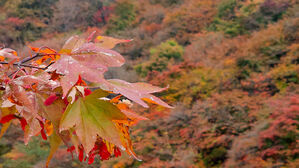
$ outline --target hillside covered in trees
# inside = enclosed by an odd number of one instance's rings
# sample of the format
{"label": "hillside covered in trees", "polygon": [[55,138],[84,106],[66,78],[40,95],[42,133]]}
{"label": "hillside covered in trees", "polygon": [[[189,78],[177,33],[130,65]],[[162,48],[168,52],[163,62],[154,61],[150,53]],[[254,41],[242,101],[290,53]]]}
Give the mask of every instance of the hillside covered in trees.
{"label": "hillside covered in trees", "polygon": [[[149,110],[135,104],[135,111],[150,119],[139,123],[130,131],[135,152],[143,161],[138,161],[125,155],[102,162],[98,157],[93,164],[81,163],[64,148],[59,149],[49,167],[112,167],[116,168],[131,167],[172,167],[176,168],[195,167],[205,168],[218,167],[230,168],[273,167],[299,167],[299,19],[299,0],[293,0],[137,0],[4,0],[0,0],[0,48],[7,47],[18,50],[21,56],[25,56],[31,47],[39,47],[46,45],[58,51],[66,39],[74,34],[85,36],[96,30],[99,35],[105,35],[125,39],[134,39],[131,42],[119,45],[115,48],[129,61],[120,68],[112,68],[105,74],[106,78],[120,78],[131,82],[144,81],[169,89],[156,95],[175,108],[169,109],[153,104]],[[0,168],[26,167],[42,167],[45,163],[49,150],[49,144],[38,137],[34,138],[26,147],[23,143],[22,130],[12,125],[0,140]]]}

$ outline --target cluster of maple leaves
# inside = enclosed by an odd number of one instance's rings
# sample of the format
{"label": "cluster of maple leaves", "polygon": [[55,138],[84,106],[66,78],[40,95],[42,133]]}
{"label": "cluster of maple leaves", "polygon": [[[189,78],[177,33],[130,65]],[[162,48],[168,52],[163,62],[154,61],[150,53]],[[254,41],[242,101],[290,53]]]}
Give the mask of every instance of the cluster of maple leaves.
{"label": "cluster of maple leaves", "polygon": [[63,142],[68,148],[67,151],[77,154],[80,161],[87,160],[89,164],[93,163],[95,156],[99,155],[101,160],[106,160],[112,157],[117,157],[121,155],[121,151],[125,151],[131,156],[138,159],[132,148],[132,144],[129,133],[129,127],[135,124],[140,120],[146,120],[147,118],[140,116],[131,110],[132,103],[127,98],[145,107],[149,107],[146,102],[160,105],[168,108],[172,107],[150,93],[163,91],[166,88],[161,88],[145,83],[129,83],[125,81],[117,79],[106,80],[103,75],[108,69],[108,67],[118,67],[123,65],[125,60],[118,52],[111,50],[116,44],[131,41],[102,36],[95,36],[95,31],[86,39],[82,38],[78,36],[74,36],[67,40],[63,47],[59,52],[47,47],[36,48],[30,47],[35,54],[21,60],[13,49],[5,48],[0,50],[0,94],[1,98],[0,103],[0,122],[2,126],[0,138],[8,128],[10,124],[19,121],[21,127],[24,132],[24,141],[26,145],[31,137],[41,135],[44,140],[49,139],[51,147],[50,153],[46,164],[48,165],[53,155]]}

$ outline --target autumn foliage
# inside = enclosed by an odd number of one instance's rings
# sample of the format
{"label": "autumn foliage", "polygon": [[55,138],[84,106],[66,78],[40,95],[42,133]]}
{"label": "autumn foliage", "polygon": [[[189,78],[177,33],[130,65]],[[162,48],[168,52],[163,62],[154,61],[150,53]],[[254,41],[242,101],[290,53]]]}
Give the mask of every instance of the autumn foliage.
{"label": "autumn foliage", "polygon": [[[49,167],[58,167],[148,168],[159,167],[206,168],[281,167],[294,168],[299,167],[298,150],[298,135],[299,55],[299,0],[95,0],[0,0],[0,38],[1,84],[1,120],[0,167],[44,167],[49,153],[52,158]],[[157,97],[176,107],[171,108]],[[99,34],[88,37],[95,29]],[[72,34],[81,35],[72,37],[65,42]],[[97,116],[104,120],[98,123]],[[24,145],[24,134],[28,144]],[[135,83],[143,80],[149,83]],[[18,53],[13,50],[7,47],[16,49]]]}
{"label": "autumn foliage", "polygon": [[126,151],[127,154],[139,160],[136,154],[134,153],[129,131],[129,127],[135,124],[140,120],[147,120],[147,118],[140,116],[130,109],[132,105],[127,98],[139,104],[144,107],[149,107],[145,102],[156,104],[169,108],[172,107],[150,93],[163,91],[166,88],[161,88],[145,83],[131,83],[117,79],[105,80],[104,74],[108,69],[108,67],[118,67],[124,64],[125,60],[118,52],[111,50],[116,44],[131,41],[129,40],[122,40],[104,36],[99,36],[95,37],[95,32],[85,39],[78,36],[74,36],[68,39],[60,51],[56,51],[47,47],[36,48],[31,46],[32,51],[36,54],[21,59],[13,49],[5,48],[0,50],[1,59],[1,114],[1,118],[0,123],[3,124],[1,132],[1,137],[14,119],[18,120],[21,127],[24,132],[24,141],[26,145],[29,142],[32,136],[40,136],[45,140],[49,140],[51,148],[49,157],[46,164],[48,165],[53,155],[62,142],[68,147],[66,151],[77,154],[80,161],[86,161],[91,165],[97,156],[102,160],[107,160],[112,157],[117,157],[121,155],[121,151]]}

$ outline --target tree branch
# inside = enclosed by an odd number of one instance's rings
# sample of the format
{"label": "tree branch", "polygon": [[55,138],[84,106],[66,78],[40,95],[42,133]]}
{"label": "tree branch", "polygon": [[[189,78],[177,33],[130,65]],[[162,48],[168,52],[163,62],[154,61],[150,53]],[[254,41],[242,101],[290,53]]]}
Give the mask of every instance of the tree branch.
{"label": "tree branch", "polygon": [[49,54],[41,53],[36,53],[35,55],[31,57],[27,57],[23,59],[23,60],[19,62],[19,64],[23,64],[36,58],[39,57],[53,55],[61,55],[58,53],[53,53]]}
{"label": "tree branch", "polygon": [[[16,66],[25,67],[33,68],[37,69],[46,70],[49,66],[53,64],[55,62],[51,62],[50,64],[43,68],[42,67],[38,67],[30,65],[25,64],[13,63],[12,65]],[[10,64],[7,62],[0,62],[0,64]]]}
{"label": "tree branch", "polygon": [[31,57],[27,57],[23,59],[23,60],[18,63],[18,65],[20,65],[27,62],[32,60],[38,57],[43,56],[45,56],[40,54],[41,53],[36,53],[35,55]]}

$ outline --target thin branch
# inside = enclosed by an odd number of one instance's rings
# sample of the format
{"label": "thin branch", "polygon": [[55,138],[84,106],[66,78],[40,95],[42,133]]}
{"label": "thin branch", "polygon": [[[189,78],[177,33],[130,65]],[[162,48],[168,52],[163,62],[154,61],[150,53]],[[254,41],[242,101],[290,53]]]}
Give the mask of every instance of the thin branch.
{"label": "thin branch", "polygon": [[[22,67],[34,68],[36,69],[45,70],[49,68],[49,66],[50,66],[55,62],[52,62],[45,67],[39,67],[26,64],[23,64],[30,61],[36,58],[45,56],[56,55],[62,55],[58,53],[57,52],[48,54],[46,53],[40,53],[40,50],[43,48],[47,48],[51,50],[52,50],[51,48],[44,46],[40,48],[39,48],[38,52],[33,56],[31,57],[27,57],[17,63],[13,63],[13,64],[6,62],[0,62],[0,64],[10,64],[14,66],[18,66],[19,69],[15,71],[9,75],[7,76],[10,77],[15,74],[19,72],[20,69],[22,69]],[[53,51],[55,51],[54,49]]]}
{"label": "thin branch", "polygon": [[[27,57],[23,59],[23,60],[19,62],[19,65],[23,64],[36,58],[39,57],[47,56],[52,55],[61,55],[58,53],[53,53],[49,54],[43,53],[36,53],[35,55],[31,57]],[[45,46],[44,48],[46,48]]]}
{"label": "thin branch", "polygon": [[[49,69],[47,68],[52,65],[54,62],[51,62],[51,63],[47,65],[48,66],[41,68],[43,67],[38,67],[30,65],[22,64],[20,64],[20,65],[16,63],[15,63],[11,65],[18,66],[19,68],[21,69],[19,69],[15,71],[9,75],[7,76],[10,77],[16,73],[20,71],[18,70],[22,69],[20,67],[25,67],[38,69],[43,70]],[[10,63],[4,62],[0,62],[0,64],[8,64]]]}
{"label": "thin branch", "polygon": [[[25,67],[34,68],[38,69],[45,70],[51,65],[53,64],[53,62],[51,63],[47,66],[43,68],[42,67],[38,67],[30,65],[25,64],[13,63],[12,65],[16,66]],[[0,62],[0,64],[10,64],[7,62]]]}
{"label": "thin branch", "polygon": [[13,75],[19,71],[19,69],[17,70],[12,73],[8,75],[9,78]]}
{"label": "thin branch", "polygon": [[18,63],[18,65],[20,65],[27,62],[32,60],[38,57],[42,56],[44,56],[39,53],[36,53],[35,55],[31,57],[27,57],[23,59],[23,60]]}
{"label": "thin branch", "polygon": [[12,79],[15,79],[16,75],[21,71],[23,71],[23,68],[17,70],[8,76],[11,77],[12,75]]}
{"label": "thin branch", "polygon": [[53,62],[52,62],[46,66],[43,70],[49,69],[47,68],[53,64],[55,63]]}

